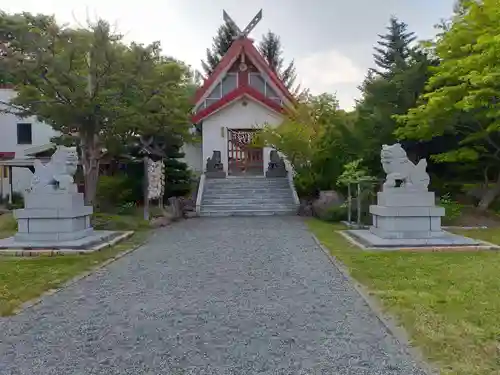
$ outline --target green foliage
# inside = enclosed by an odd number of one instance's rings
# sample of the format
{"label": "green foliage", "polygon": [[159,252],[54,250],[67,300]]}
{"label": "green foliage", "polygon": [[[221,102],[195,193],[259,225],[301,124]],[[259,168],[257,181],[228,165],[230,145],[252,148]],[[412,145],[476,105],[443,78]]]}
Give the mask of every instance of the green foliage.
{"label": "green foliage", "polygon": [[[278,76],[289,90],[292,90],[296,79],[296,69],[293,59],[289,64],[285,65],[280,37],[276,34],[269,30],[262,38],[257,48],[271,68]],[[218,28],[211,48],[206,49],[206,59],[201,61],[202,68],[207,76],[211,75],[216,67],[230,48],[238,33],[232,24],[226,22]],[[293,91],[298,94],[301,87],[297,87]]]}
{"label": "green foliage", "polygon": [[[272,70],[277,73],[278,76],[283,82],[288,89],[292,88],[297,77],[295,65],[293,60],[285,67],[283,55],[283,51],[280,38],[278,35],[269,30],[266,34],[263,35],[258,47],[258,49]],[[295,90],[298,91],[299,87]]]}
{"label": "green foliage", "polygon": [[164,200],[174,196],[179,197],[187,195],[191,190],[192,175],[188,168],[187,164],[178,159],[185,157],[181,150],[182,143],[172,143],[166,148],[165,153],[166,157],[165,162],[165,187]]}
{"label": "green foliage", "polygon": [[344,170],[337,180],[337,185],[346,185],[354,183],[358,183],[366,181],[371,181],[375,179],[371,176],[370,177],[368,170],[362,166],[363,161],[362,159],[358,159],[348,163],[344,165]]}
{"label": "green foliage", "polygon": [[[379,69],[371,70],[361,86],[362,98],[358,104],[356,110],[355,131],[359,141],[357,158],[362,158],[372,174],[377,175],[382,174],[379,157],[381,145],[396,143],[394,132],[397,128],[397,123],[394,116],[404,114],[416,104],[419,94],[423,91],[427,80],[431,73],[430,67],[436,65],[437,61],[429,57],[427,53],[412,46],[415,37],[412,32],[407,32],[406,24],[394,18],[390,19],[389,34],[380,36],[379,47],[375,48],[375,63]],[[415,144],[406,141],[405,148],[410,152]]]}
{"label": "green foliage", "polygon": [[0,238],[3,238],[3,234],[7,233],[9,235],[17,231],[17,222],[11,213],[0,214]]}
{"label": "green foliage", "polygon": [[124,174],[116,174],[112,176],[100,176],[97,189],[96,202],[96,209],[103,211],[113,210],[127,203],[134,202],[136,197],[134,197],[132,189],[129,184],[130,180],[128,176]]}
{"label": "green foliage", "polygon": [[212,48],[206,50],[206,61],[202,61],[202,67],[204,71],[207,76],[211,75],[212,73],[223,57],[229,49],[238,33],[236,29],[232,24],[224,22],[224,24],[219,27],[213,40]]}
{"label": "green foliage", "polygon": [[393,75],[395,71],[401,71],[406,70],[408,62],[412,52],[410,47],[411,43],[417,38],[413,32],[407,32],[407,25],[393,16],[390,19],[390,25],[387,27],[388,33],[380,36],[380,40],[376,43],[380,46],[375,48],[375,52],[374,56],[375,64],[382,70],[372,70],[377,74],[385,77],[389,77]]}
{"label": "green foliage", "polygon": [[348,216],[347,207],[344,203],[343,205],[330,207],[325,213],[322,217],[319,217],[321,220],[329,222],[336,223],[346,220],[347,220]]}
{"label": "green foliage", "polygon": [[463,208],[461,204],[452,199],[450,193],[447,193],[440,197],[438,201],[438,205],[445,208],[445,214],[444,221],[447,223],[453,222],[453,221],[461,216]]}
{"label": "green foliage", "polygon": [[137,215],[126,215],[103,213],[94,213],[92,220],[92,224],[95,229],[102,230],[130,231],[137,231],[146,230],[150,228],[149,222],[144,220],[141,216]]}
{"label": "green foliage", "polygon": [[14,191],[12,197],[12,203],[9,203],[9,195],[5,196],[4,199],[0,198],[0,204],[6,205],[5,206],[8,210],[23,208],[24,206],[24,198],[22,194]]}
{"label": "green foliage", "polygon": [[95,196],[99,170],[99,161],[105,148],[110,154],[118,154],[128,142],[138,134],[174,133],[183,136],[188,134],[190,108],[188,93],[192,81],[189,68],[177,60],[162,56],[159,43],[144,45],[133,43],[129,45],[122,43],[122,36],[113,33],[108,23],[101,20],[85,29],[76,29],[58,25],[53,17],[26,13],[11,15],[1,12],[0,17],[0,43],[4,48],[4,55],[0,61],[0,70],[9,72],[10,80],[16,83],[17,96],[8,105],[9,111],[21,117],[35,115],[80,147],[85,176],[86,199],[90,204]]}
{"label": "green foliage", "polygon": [[259,145],[272,147],[283,153],[296,171],[295,182],[299,196],[308,197],[315,196],[319,190],[327,190],[335,188],[337,179],[340,175],[345,164],[356,157],[357,149],[357,140],[353,128],[353,115],[338,109],[338,102],[335,95],[325,93],[317,96],[304,95],[301,102],[294,108],[290,109],[282,123],[277,127],[267,126],[257,135],[255,142]]}
{"label": "green foliage", "polygon": [[[498,51],[500,51],[500,25],[499,0],[485,0],[480,2],[472,1],[462,1],[451,21],[443,30],[433,45],[436,54],[440,60],[440,64],[435,69],[427,84],[427,92],[422,95],[419,106],[410,110],[407,114],[396,117],[400,124],[397,134],[400,138],[413,139],[432,139],[439,136],[450,134],[458,139],[459,143],[452,150],[442,150],[433,159],[438,162],[453,163],[457,162],[470,164],[473,169],[483,171],[487,178],[493,177],[500,185],[500,103],[497,99],[500,95],[498,80],[500,76],[500,61]],[[495,194],[487,194],[479,207],[486,208]]]}
{"label": "green foliage", "polygon": [[312,198],[317,196],[319,192],[318,183],[318,176],[316,176],[311,168],[306,166],[307,167],[302,167],[295,170],[294,183],[295,188],[297,193],[299,197],[304,198]]}

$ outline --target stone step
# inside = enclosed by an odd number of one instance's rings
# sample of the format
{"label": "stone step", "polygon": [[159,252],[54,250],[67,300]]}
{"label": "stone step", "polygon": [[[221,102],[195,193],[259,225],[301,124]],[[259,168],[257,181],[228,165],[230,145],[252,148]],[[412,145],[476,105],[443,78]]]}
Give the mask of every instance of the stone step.
{"label": "stone step", "polygon": [[271,187],[275,186],[288,187],[290,186],[288,182],[289,181],[277,182],[230,182],[220,183],[206,182],[205,180],[205,186],[210,187],[220,187],[218,186],[226,187],[224,186],[235,187],[240,186]]}
{"label": "stone step", "polygon": [[276,202],[280,201],[293,202],[293,196],[286,194],[288,195],[268,196],[262,196],[254,195],[234,197],[228,196],[224,196],[208,197],[204,196],[201,203],[207,203],[212,201],[219,202],[227,201],[242,202],[242,201],[249,202],[264,202],[269,203]]}
{"label": "stone step", "polygon": [[288,178],[275,178],[255,177],[231,177],[227,178],[210,178],[206,179],[207,182],[220,183],[229,183],[240,182],[244,183],[251,182],[275,182],[288,181]]}
{"label": "stone step", "polygon": [[232,205],[228,204],[222,205],[217,205],[219,204],[214,205],[202,205],[201,212],[210,211],[230,211],[253,210],[292,210],[297,208],[296,205],[292,204],[246,204]]}
{"label": "stone step", "polygon": [[296,215],[298,208],[294,201],[292,191],[290,188],[288,179],[284,178],[266,179],[268,178],[244,178],[210,179],[205,181],[200,213],[201,216],[236,216],[289,215]]}
{"label": "stone step", "polygon": [[281,216],[296,215],[298,210],[294,209],[293,210],[287,209],[277,210],[257,209],[247,209],[243,210],[230,210],[204,211],[200,212],[200,216],[205,217],[217,217],[240,216]]}
{"label": "stone step", "polygon": [[247,186],[243,186],[238,188],[230,187],[220,187],[214,188],[210,187],[206,187],[203,189],[203,193],[213,193],[217,194],[230,193],[234,194],[235,193],[245,194],[264,193],[272,193],[285,194],[291,192],[291,188],[284,188],[278,187],[274,188],[252,188]]}
{"label": "stone step", "polygon": [[226,191],[230,192],[237,191],[242,191],[253,192],[258,191],[263,193],[267,191],[277,191],[281,192],[290,191],[290,187],[288,186],[231,186],[216,186],[218,187],[210,186],[205,186],[204,191],[212,191],[221,193]]}
{"label": "stone step", "polygon": [[293,199],[293,196],[290,194],[276,194],[278,195],[270,194],[225,194],[217,195],[219,194],[213,195],[209,194],[207,195],[203,195],[202,202],[209,200],[219,200],[217,199],[229,200],[255,199],[261,200],[270,201],[278,199]]}

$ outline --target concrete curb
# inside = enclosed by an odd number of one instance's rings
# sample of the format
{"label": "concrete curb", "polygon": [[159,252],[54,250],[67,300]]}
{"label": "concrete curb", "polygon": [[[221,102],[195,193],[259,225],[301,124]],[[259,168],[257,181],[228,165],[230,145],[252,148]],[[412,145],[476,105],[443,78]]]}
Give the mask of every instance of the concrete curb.
{"label": "concrete curb", "polygon": [[[85,272],[78,275],[69,280],[59,287],[55,289],[50,289],[43,293],[39,296],[23,303],[18,308],[14,310],[11,316],[16,315],[20,313],[41,303],[44,298],[48,296],[53,295],[59,292],[68,287],[73,285],[112,263],[136,250],[141,247],[150,240],[154,232],[152,234],[148,235],[146,239],[128,249],[121,252],[99,264]],[[133,232],[125,232],[129,233],[133,234]],[[113,243],[116,244],[119,240]],[[8,318],[8,316],[2,318]],[[130,234],[128,238],[130,238]]]}
{"label": "concrete curb", "polygon": [[386,247],[370,247],[366,246],[351,235],[347,232],[349,231],[341,230],[336,232],[349,242],[364,251],[383,252],[418,252],[422,253],[437,252],[468,252],[491,251],[498,251],[500,247],[490,242],[479,240],[477,245],[465,245],[459,246],[455,245],[441,246],[431,246],[433,245],[417,247],[416,246],[402,247],[394,247],[390,248]]}
{"label": "concrete curb", "polygon": [[117,231],[115,236],[101,243],[99,243],[87,249],[72,249],[68,248],[54,249],[0,249],[0,256],[30,257],[45,256],[49,257],[67,255],[85,255],[100,251],[104,249],[112,246],[130,237],[134,234],[134,231]]}
{"label": "concrete curb", "polygon": [[400,344],[405,346],[405,350],[411,355],[427,374],[432,375],[438,375],[440,371],[429,364],[419,349],[412,345],[406,330],[398,325],[395,319],[384,313],[381,304],[369,295],[368,290],[351,276],[349,271],[346,266],[333,255],[330,252],[326,247],[324,247],[317,237],[311,233],[312,238],[316,244],[322,251],[336,269],[340,272],[344,279],[350,283],[358,294],[364,301],[369,308],[371,310],[387,332],[394,337]]}

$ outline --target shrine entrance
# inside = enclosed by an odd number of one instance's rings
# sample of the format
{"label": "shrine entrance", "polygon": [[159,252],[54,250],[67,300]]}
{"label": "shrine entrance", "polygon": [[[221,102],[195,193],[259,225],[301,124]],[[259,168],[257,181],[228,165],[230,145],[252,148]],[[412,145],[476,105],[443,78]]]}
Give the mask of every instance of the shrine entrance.
{"label": "shrine entrance", "polygon": [[256,131],[252,129],[228,129],[228,176],[262,176],[264,171],[263,166],[263,149],[260,147],[255,147],[252,143],[253,135],[254,137]]}

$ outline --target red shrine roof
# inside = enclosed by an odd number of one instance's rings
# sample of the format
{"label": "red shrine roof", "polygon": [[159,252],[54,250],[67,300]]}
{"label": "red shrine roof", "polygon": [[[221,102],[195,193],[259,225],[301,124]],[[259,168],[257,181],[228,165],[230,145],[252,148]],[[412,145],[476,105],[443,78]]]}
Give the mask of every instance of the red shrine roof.
{"label": "red shrine roof", "polygon": [[[246,62],[249,62],[256,70],[268,77],[269,85],[274,86],[278,94],[284,102],[294,102],[293,96],[255,47],[250,39],[243,37],[234,41],[229,49],[211,75],[207,78],[202,86],[196,92],[193,99],[196,108],[202,104],[206,97],[226,75],[228,71],[233,69],[237,63],[238,58],[247,58]],[[244,96],[247,96],[276,112],[283,112],[283,107],[275,101],[267,97],[256,89],[249,85],[248,75],[249,71],[238,71],[238,84],[236,88],[230,92],[224,95],[217,101],[202,109],[198,109],[192,118],[192,123],[198,123],[215,112]]]}

